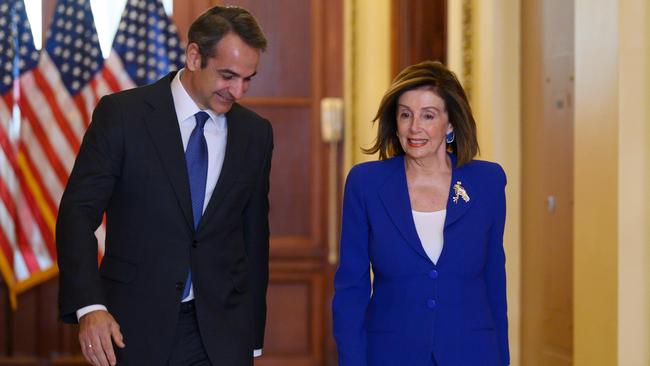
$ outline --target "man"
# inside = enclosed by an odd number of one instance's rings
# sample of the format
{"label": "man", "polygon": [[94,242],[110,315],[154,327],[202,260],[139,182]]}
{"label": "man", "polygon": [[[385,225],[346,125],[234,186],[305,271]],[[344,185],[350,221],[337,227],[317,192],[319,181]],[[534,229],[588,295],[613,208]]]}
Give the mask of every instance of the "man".
{"label": "man", "polygon": [[[266,313],[265,297],[268,280],[268,208],[269,175],[273,142],[271,123],[235,102],[245,94],[256,71],[260,54],[266,47],[266,40],[254,17],[243,8],[215,6],[198,17],[190,27],[186,52],[186,68],[151,85],[107,96],[101,99],[94,112],[61,202],[57,224],[57,245],[60,274],[60,311],[64,322],[79,322],[79,341],[86,360],[95,365],[252,365],[253,353],[261,353]],[[106,212],[106,244],[101,266],[97,269],[97,242],[93,234]]]}

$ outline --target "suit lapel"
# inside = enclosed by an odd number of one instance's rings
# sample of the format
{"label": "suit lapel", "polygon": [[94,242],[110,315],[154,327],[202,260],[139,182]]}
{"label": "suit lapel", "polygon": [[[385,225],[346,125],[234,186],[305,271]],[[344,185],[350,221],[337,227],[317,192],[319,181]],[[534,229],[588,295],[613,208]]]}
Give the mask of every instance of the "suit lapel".
{"label": "suit lapel", "polygon": [[193,223],[187,171],[180,130],[173,102],[170,85],[175,73],[171,73],[152,85],[153,91],[147,98],[147,102],[153,107],[153,111],[146,117],[145,124],[169,179],[188,224],[193,228]]}
{"label": "suit lapel", "polygon": [[225,154],[223,165],[215,188],[204,213],[199,227],[199,231],[209,217],[214,214],[216,210],[224,199],[231,186],[236,180],[237,174],[242,168],[245,161],[245,154],[249,144],[248,132],[245,128],[246,124],[241,121],[240,105],[234,104],[231,110],[226,115],[227,131],[227,138]]}
{"label": "suit lapel", "polygon": [[403,156],[398,156],[391,161],[391,171],[379,191],[379,197],[386,210],[386,212],[405,240],[413,249],[423,257],[429,259],[423,248],[416,230],[411,208],[405,171]]}
{"label": "suit lapel", "polygon": [[[472,183],[465,173],[465,169],[456,167],[456,162],[457,158],[452,154],[450,154],[452,161],[452,176],[448,200],[446,208],[447,210],[445,224],[445,230],[450,226],[456,222],[467,212],[474,202],[472,192],[473,194]],[[466,194],[467,202],[463,197],[461,190],[464,190]],[[459,187],[459,192],[457,192],[456,185]]]}

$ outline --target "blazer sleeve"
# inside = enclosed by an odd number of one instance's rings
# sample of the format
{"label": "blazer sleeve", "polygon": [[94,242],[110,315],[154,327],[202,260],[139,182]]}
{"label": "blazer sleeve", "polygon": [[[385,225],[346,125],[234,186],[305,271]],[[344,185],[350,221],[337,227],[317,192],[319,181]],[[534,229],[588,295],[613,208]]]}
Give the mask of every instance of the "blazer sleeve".
{"label": "blazer sleeve", "polygon": [[335,294],[333,301],[333,330],[338,349],[339,365],[344,366],[366,366],[367,341],[364,327],[365,315],[370,297],[370,263],[368,251],[369,237],[369,226],[363,194],[362,177],[358,168],[353,168],[348,176],[345,188],[342,219],[342,229],[340,245],[340,263],[334,279]]}
{"label": "blazer sleeve", "polygon": [[120,176],[123,151],[123,133],[118,109],[109,97],[102,97],[93,113],[92,121],[84,137],[72,171],[63,194],[59,208],[56,227],[56,239],[59,273],[59,300],[60,314],[63,321],[71,323],[77,322],[75,311],[90,304],[106,304],[98,269],[98,244],[94,232],[99,226],[113,191],[113,187]]}
{"label": "blazer sleeve", "polygon": [[258,181],[244,211],[243,216],[244,238],[249,265],[250,281],[253,299],[254,349],[262,349],[263,345],[266,319],[266,296],[268,283],[269,259],[269,200],[268,196],[271,164],[273,147],[273,136],[271,124],[267,121],[263,121],[266,127],[264,143],[264,156]]}
{"label": "blazer sleeve", "polygon": [[510,365],[508,334],[507,303],[506,292],[505,254],[503,244],[503,239],[506,211],[505,189],[506,181],[506,177],[505,173],[501,167],[497,165],[498,169],[496,183],[496,188],[494,198],[495,202],[493,212],[493,223],[490,232],[488,247],[488,260],[486,266],[486,282],[491,310],[495,324],[498,337],[502,365]]}

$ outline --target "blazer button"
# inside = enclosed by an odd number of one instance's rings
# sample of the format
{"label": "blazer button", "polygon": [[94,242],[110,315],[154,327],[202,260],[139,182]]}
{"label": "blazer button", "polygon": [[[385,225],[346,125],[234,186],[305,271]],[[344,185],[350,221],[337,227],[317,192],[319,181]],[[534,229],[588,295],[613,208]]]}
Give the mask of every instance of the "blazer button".
{"label": "blazer button", "polygon": [[198,242],[197,240],[193,240],[192,245],[193,248],[197,248],[198,246]]}
{"label": "blazer button", "polygon": [[178,282],[176,282],[175,286],[176,290],[181,291],[182,291],[184,287],[184,283],[180,281]]}
{"label": "blazer button", "polygon": [[434,269],[429,272],[429,277],[432,279],[436,279],[438,276],[438,272]]}
{"label": "blazer button", "polygon": [[436,307],[436,301],[432,299],[428,299],[430,300],[427,300],[427,307],[430,309],[432,309]]}

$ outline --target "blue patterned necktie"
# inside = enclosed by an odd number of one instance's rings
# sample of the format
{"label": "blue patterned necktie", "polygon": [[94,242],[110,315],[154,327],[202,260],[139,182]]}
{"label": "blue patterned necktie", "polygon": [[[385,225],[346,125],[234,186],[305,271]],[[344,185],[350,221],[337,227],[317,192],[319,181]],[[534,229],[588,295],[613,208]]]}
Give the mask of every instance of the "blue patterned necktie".
{"label": "blue patterned necktie", "polygon": [[[190,136],[185,153],[186,163],[188,172],[192,209],[195,229],[197,229],[202,215],[206,188],[206,184],[208,169],[208,154],[207,143],[204,134],[204,126],[209,117],[206,112],[200,111],[195,114],[196,121],[196,125]],[[189,294],[192,280],[192,275],[190,270],[183,290],[182,299],[186,298]]]}

